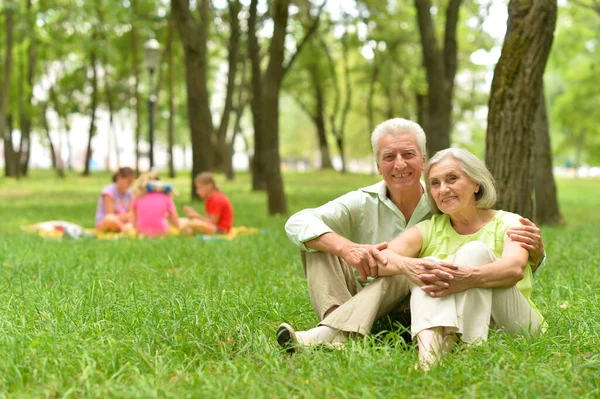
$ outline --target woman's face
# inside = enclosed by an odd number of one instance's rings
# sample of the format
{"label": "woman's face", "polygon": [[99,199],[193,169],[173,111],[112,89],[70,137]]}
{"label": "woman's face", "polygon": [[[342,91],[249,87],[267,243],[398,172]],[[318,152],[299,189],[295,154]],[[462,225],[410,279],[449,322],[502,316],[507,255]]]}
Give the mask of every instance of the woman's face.
{"label": "woman's face", "polygon": [[475,195],[480,189],[479,185],[471,180],[462,169],[459,161],[451,156],[430,167],[428,180],[430,187],[430,194],[441,212],[448,214],[453,214],[458,212],[471,210],[476,208],[476,200]]}
{"label": "woman's face", "polygon": [[124,193],[132,184],[136,177],[132,175],[128,176],[123,176],[117,175],[115,184],[120,193]]}

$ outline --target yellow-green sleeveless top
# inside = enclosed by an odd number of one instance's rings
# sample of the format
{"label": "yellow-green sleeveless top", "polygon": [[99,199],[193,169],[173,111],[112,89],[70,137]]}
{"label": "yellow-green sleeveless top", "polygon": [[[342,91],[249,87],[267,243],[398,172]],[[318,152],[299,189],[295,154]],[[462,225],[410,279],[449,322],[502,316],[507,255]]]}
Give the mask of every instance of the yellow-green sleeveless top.
{"label": "yellow-green sleeveless top", "polygon": [[[451,224],[449,215],[445,214],[434,215],[431,219],[416,224],[423,238],[423,244],[419,257],[433,256],[444,260],[450,258],[465,244],[472,241],[480,241],[490,248],[497,258],[501,258],[507,231],[512,226],[520,225],[519,215],[504,211],[498,210],[491,220],[476,233],[468,235],[461,235],[456,232]],[[533,278],[531,260],[525,267],[524,278],[517,283],[517,287],[528,302],[536,312],[542,323],[542,316],[531,299]]]}

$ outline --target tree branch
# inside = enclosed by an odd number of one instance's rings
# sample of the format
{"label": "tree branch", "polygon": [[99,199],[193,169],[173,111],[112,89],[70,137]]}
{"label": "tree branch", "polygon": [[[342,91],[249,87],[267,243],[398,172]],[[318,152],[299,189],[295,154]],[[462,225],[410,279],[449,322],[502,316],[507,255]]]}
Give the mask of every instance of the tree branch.
{"label": "tree branch", "polygon": [[283,73],[284,77],[296,60],[298,56],[310,38],[316,31],[319,25],[322,11],[328,0],[324,0],[320,7],[319,7],[317,15],[312,25],[309,29],[305,34],[305,35],[300,42],[296,49],[296,52],[293,54],[288,63],[284,68]]}

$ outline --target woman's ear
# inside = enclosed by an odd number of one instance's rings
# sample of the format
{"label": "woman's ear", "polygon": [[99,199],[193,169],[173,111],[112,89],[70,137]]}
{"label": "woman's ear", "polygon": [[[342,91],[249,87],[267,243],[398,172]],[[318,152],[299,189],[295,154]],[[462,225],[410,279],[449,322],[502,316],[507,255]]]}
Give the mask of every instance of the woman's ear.
{"label": "woman's ear", "polygon": [[478,184],[477,184],[475,189],[475,193],[478,193],[480,189],[480,185]]}

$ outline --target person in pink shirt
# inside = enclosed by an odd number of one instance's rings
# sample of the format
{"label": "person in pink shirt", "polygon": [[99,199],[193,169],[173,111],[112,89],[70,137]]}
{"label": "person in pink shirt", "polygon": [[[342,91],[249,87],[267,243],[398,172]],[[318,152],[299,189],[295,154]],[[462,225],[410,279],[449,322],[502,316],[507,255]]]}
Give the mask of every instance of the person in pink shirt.
{"label": "person in pink shirt", "polygon": [[130,206],[133,199],[133,194],[130,188],[135,178],[135,174],[134,170],[128,167],[121,167],[112,177],[113,183],[103,188],[102,192],[98,200],[96,215],[96,227],[99,232],[110,231],[117,232],[129,230],[132,227],[131,222]]}
{"label": "person in pink shirt", "polygon": [[162,192],[156,192],[152,190],[152,185],[158,178],[157,174],[153,172],[148,172],[141,175],[135,183],[134,192],[136,196],[132,204],[134,225],[138,234],[152,237],[166,235],[170,232],[169,223],[176,228],[179,228],[179,219],[175,205],[172,198],[168,193]]}

